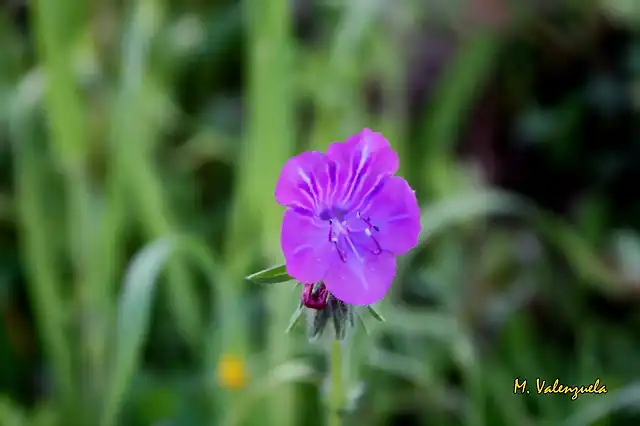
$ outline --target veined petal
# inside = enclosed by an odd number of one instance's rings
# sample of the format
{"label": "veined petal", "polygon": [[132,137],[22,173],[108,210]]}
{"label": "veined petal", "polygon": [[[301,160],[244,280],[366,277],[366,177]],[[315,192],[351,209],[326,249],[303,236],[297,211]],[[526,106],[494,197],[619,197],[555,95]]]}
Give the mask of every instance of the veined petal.
{"label": "veined petal", "polygon": [[312,214],[316,209],[322,197],[323,187],[314,176],[314,170],[322,167],[326,163],[326,159],[323,153],[316,151],[310,151],[298,155],[287,161],[283,167],[277,182],[275,192],[275,197],[277,202],[282,205],[291,207],[300,212],[306,212],[306,214]]}
{"label": "veined petal", "polygon": [[393,175],[397,172],[399,164],[398,155],[390,146],[388,141],[379,133],[374,132],[369,129],[365,129],[361,132],[348,138],[346,142],[339,142],[333,143],[328,147],[327,156],[329,160],[335,161],[337,182],[336,189],[333,193],[332,200],[347,209],[356,209],[360,203],[374,196],[381,188],[381,181],[387,176]]}
{"label": "veined petal", "polygon": [[396,255],[404,254],[417,245],[419,235],[421,231],[420,210],[415,194],[404,178],[393,176],[386,179],[380,192],[362,207],[362,215],[371,218],[371,222],[378,230],[372,233],[383,249],[391,252]]}
{"label": "veined petal", "polygon": [[284,214],[281,232],[281,246],[285,259],[288,275],[303,283],[314,283],[323,279],[326,272],[336,255],[331,244],[328,239],[329,229],[326,223],[312,216],[301,215],[292,209],[287,209]]}
{"label": "veined petal", "polygon": [[386,294],[395,276],[396,270],[396,260],[393,254],[386,252],[375,255],[361,250],[359,257],[348,255],[345,262],[339,261],[334,261],[326,274],[324,281],[325,285],[331,294],[345,303],[356,305],[368,305],[380,301]]}

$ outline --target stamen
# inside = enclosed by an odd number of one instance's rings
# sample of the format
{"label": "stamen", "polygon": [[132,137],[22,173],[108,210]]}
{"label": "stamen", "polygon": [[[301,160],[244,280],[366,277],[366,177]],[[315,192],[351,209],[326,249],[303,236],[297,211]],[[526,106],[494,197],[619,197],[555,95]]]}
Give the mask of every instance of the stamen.
{"label": "stamen", "polygon": [[371,217],[369,216],[365,218],[362,218],[361,214],[359,211],[356,213],[356,217],[359,219],[363,220],[367,225],[369,229],[373,229],[378,232],[380,231],[380,228],[376,225],[373,224],[371,220]]}
{"label": "stamen", "polygon": [[[379,232],[380,228],[376,225],[373,224],[370,216],[364,217],[360,211],[356,211],[356,218],[363,221],[366,225],[365,229],[353,230],[347,221],[334,223],[335,216],[331,219],[327,219],[330,226],[329,227],[328,241],[334,245],[337,253],[341,261],[345,263],[347,262],[347,251],[339,246],[340,242],[343,237],[349,239],[349,235],[353,232],[363,232],[367,238],[370,238],[374,245],[373,249],[371,245],[366,243],[357,245],[360,249],[368,251],[375,255],[380,255],[383,251],[383,250],[379,242],[373,235],[373,231]],[[355,246],[351,248],[356,251],[356,257],[357,255],[357,250]],[[337,227],[334,230],[334,225]]]}
{"label": "stamen", "polygon": [[383,250],[379,242],[373,235],[371,231],[372,229],[377,232],[379,232],[380,228],[372,223],[370,216],[363,218],[359,210],[356,213],[356,218],[364,221],[367,226],[364,230],[364,234],[373,241],[375,245],[375,249],[368,249],[372,254],[377,255],[381,254]]}
{"label": "stamen", "polygon": [[334,244],[337,252],[339,256],[341,261],[344,263],[346,263],[347,259],[346,258],[346,254],[343,250],[338,247],[338,242],[336,241],[335,240]]}
{"label": "stamen", "polygon": [[372,236],[371,237],[376,247],[375,250],[370,250],[372,254],[376,255],[380,255],[382,252],[382,248],[380,244],[376,238]]}

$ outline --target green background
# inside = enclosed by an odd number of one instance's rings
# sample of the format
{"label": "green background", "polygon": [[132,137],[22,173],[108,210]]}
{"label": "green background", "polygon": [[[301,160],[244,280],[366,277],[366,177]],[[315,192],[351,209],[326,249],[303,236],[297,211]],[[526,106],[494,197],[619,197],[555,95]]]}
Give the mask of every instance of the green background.
{"label": "green background", "polygon": [[[634,0],[285,1],[281,0],[207,1],[7,0],[0,7],[0,426],[321,425],[325,420],[324,381],[327,372],[324,346],[306,342],[304,324],[284,334],[300,293],[290,283],[253,285],[244,276],[282,261],[279,240],[282,209],[273,198],[274,184],[284,161],[303,150],[319,149],[368,127],[385,134],[401,157],[401,174],[413,185],[423,210],[421,246],[401,259],[398,277],[380,309],[387,322],[368,321],[369,337],[360,328],[350,343],[348,381],[353,411],[345,425],[586,426],[638,426],[640,397],[640,40],[640,3]],[[606,395],[513,395],[514,377],[586,385],[599,378],[609,391]],[[248,378],[243,389],[227,389],[216,380],[217,361],[224,354],[243,361]]]}

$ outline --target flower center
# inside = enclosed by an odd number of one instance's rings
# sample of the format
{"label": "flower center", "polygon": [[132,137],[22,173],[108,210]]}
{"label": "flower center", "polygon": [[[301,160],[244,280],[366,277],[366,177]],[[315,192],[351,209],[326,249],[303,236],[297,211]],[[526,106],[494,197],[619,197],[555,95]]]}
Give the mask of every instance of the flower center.
{"label": "flower center", "polygon": [[336,220],[340,221],[344,221],[344,220],[348,213],[346,209],[339,207],[334,207],[330,208],[327,208],[322,211],[319,216],[322,220],[327,221],[332,221]]}
{"label": "flower center", "polygon": [[372,221],[371,217],[361,215],[358,211],[355,215],[342,209],[333,208],[325,210],[320,214],[320,218],[329,223],[329,228],[328,241],[333,244],[339,257],[342,262],[347,262],[348,256],[354,256],[357,260],[364,261],[362,255],[362,251],[368,251],[375,255],[381,254],[383,250],[375,235],[381,229]]}

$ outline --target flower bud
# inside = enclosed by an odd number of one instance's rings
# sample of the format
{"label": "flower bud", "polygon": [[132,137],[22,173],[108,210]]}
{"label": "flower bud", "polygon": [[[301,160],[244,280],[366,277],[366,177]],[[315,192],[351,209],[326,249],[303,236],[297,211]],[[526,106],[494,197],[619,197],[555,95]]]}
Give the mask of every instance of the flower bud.
{"label": "flower bud", "polygon": [[321,283],[309,284],[305,284],[301,295],[301,299],[302,303],[305,307],[310,308],[316,310],[324,310],[327,306],[327,301],[329,295],[324,283],[320,282]]}

